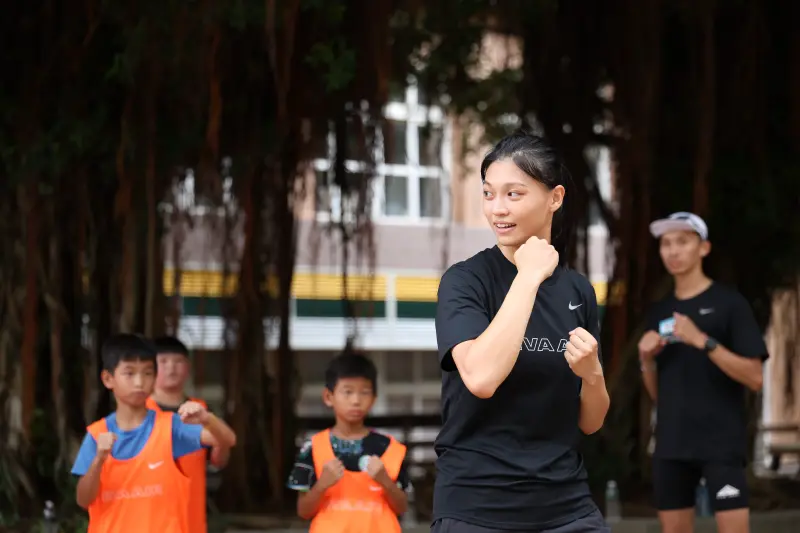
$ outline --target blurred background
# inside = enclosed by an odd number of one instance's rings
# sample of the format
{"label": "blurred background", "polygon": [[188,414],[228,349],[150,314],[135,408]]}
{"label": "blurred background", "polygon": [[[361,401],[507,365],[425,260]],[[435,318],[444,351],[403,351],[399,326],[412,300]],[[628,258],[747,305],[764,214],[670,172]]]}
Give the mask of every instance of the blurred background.
{"label": "blurred background", "polygon": [[519,127],[545,133],[563,153],[574,178],[571,265],[590,278],[602,309],[602,342],[613,406],[605,427],[583,443],[591,481],[600,503],[608,479],[619,482],[624,517],[653,517],[650,492],[651,405],[641,385],[636,349],[646,305],[670,289],[647,223],[676,210],[691,210],[707,218],[714,247],[706,266],[712,277],[736,286],[751,301],[771,349],[763,392],[749,397],[754,510],[799,509],[798,452],[800,448],[800,216],[800,3],[771,0],[226,0],[139,2],[123,0],[31,0],[6,4],[0,25],[3,44],[0,108],[0,525],[19,532],[37,524],[46,500],[54,501],[62,532],[85,531],[85,516],[74,503],[74,481],[68,473],[88,423],[109,413],[112,402],[99,380],[99,345],[111,333],[175,334],[193,350],[193,394],[205,399],[240,435],[230,463],[211,486],[214,528],[287,525],[294,512],[294,495],[283,487],[300,439],[331,422],[320,399],[325,364],[345,348],[363,351],[375,361],[381,378],[373,422],[409,443],[415,491],[411,520],[427,525],[434,472],[432,443],[438,431],[440,380],[433,318],[439,277],[449,265],[495,243],[481,212],[479,164],[490,144]]}

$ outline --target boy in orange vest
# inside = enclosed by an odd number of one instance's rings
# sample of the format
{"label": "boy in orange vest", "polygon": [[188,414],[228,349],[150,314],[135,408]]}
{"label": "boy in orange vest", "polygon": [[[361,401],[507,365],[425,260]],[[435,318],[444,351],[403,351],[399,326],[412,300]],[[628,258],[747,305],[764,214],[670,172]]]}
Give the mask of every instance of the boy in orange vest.
{"label": "boy in orange vest", "polygon": [[[157,351],[157,364],[158,372],[153,393],[148,400],[148,408],[157,411],[177,412],[183,404],[190,401],[199,403],[207,409],[207,405],[202,399],[188,397],[185,392],[185,386],[190,374],[189,349],[176,337],[166,336],[153,340]],[[216,448],[199,450],[180,458],[178,463],[181,469],[191,480],[189,503],[189,533],[207,533],[207,527],[207,463],[209,459],[216,468],[223,468],[229,459],[229,448],[215,447]]]}
{"label": "boy in orange vest", "polygon": [[72,471],[79,479],[76,493],[77,503],[89,511],[89,533],[140,533],[144,531],[156,531],[160,533],[189,533],[188,516],[189,479],[176,464],[177,460],[206,446],[232,447],[236,441],[236,435],[198,402],[186,402],[176,413],[156,412],[148,409],[146,403],[153,390],[156,377],[156,348],[140,335],[120,334],[109,338],[102,347],[102,382],[114,394],[117,411],[89,426]]}
{"label": "boy in orange vest", "polygon": [[375,400],[377,371],[373,363],[363,355],[345,354],[334,359],[327,368],[323,396],[324,403],[334,411],[335,425],[330,429],[316,434],[301,448],[288,482],[288,487],[299,492],[296,511],[301,518],[312,520],[309,533],[399,533],[401,529],[398,518],[408,508],[405,490],[409,484],[404,462],[406,447],[391,437],[365,428],[364,421]]}

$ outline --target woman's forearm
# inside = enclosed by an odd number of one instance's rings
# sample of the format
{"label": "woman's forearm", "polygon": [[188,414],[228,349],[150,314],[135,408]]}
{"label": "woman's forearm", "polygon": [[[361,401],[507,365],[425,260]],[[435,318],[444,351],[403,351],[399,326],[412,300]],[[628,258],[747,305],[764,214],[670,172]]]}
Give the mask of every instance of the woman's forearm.
{"label": "woman's forearm", "polygon": [[580,398],[580,404],[579,427],[584,434],[592,434],[601,429],[610,406],[610,399],[606,387],[605,381],[602,377],[591,384],[584,380],[582,383]]}
{"label": "woman's forearm", "polygon": [[486,330],[476,339],[458,345],[453,351],[453,358],[466,387],[478,398],[490,398],[508,376],[516,363],[538,291],[539,283],[528,279],[519,274],[515,278],[498,312]]}

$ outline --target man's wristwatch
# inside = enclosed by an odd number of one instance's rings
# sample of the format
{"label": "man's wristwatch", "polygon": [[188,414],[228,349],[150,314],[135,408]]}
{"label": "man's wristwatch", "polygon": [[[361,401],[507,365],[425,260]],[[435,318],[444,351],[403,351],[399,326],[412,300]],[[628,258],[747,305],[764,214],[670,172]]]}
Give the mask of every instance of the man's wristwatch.
{"label": "man's wristwatch", "polygon": [[705,342],[704,349],[705,353],[710,353],[719,346],[719,343],[714,339],[708,336]]}

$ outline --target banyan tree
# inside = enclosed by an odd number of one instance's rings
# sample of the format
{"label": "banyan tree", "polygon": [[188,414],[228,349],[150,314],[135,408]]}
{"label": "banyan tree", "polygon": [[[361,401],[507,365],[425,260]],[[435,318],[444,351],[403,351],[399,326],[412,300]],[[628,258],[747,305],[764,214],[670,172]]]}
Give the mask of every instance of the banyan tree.
{"label": "banyan tree", "polygon": [[[0,24],[5,41],[0,106],[0,397],[0,519],[35,513],[42,498],[72,501],[68,470],[87,423],[108,412],[110,401],[98,380],[98,342],[114,331],[140,331],[150,336],[170,330],[180,310],[163,289],[164,230],[194,223],[174,193],[188,174],[193,177],[195,202],[207,206],[230,237],[219,243],[235,277],[226,370],[227,417],[241,436],[224,480],[225,509],[263,511],[284,504],[283,475],[292,456],[295,371],[289,343],[289,291],[297,246],[294,211],[308,189],[304,170],[315,145],[332,134],[337,148],[331,155],[333,183],[342,190],[352,215],[324,229],[369,257],[371,243],[369,182],[354,180],[343,164],[356,150],[367,160],[391,87],[413,74],[458,120],[481,124],[489,141],[511,125],[543,130],[563,151],[577,183],[572,261],[580,269],[590,217],[602,217],[609,230],[610,284],[602,334],[615,408],[603,433],[588,443],[587,457],[614,457],[596,465],[592,475],[636,480],[645,476],[648,406],[641,393],[632,349],[643,308],[666,285],[646,225],[651,219],[677,209],[693,209],[709,219],[714,249],[709,267],[714,276],[737,285],[752,300],[762,325],[769,323],[772,292],[785,288],[796,293],[800,238],[797,211],[800,153],[800,36],[791,25],[800,15],[800,4],[773,1],[581,0],[260,0],[147,3],[45,0],[10,3]],[[503,36],[520,51],[519,60],[485,76],[475,77],[482,39],[488,33]],[[610,146],[614,159],[611,195],[602,195],[586,155],[596,146]],[[265,349],[264,317],[280,334],[276,350]]]}

